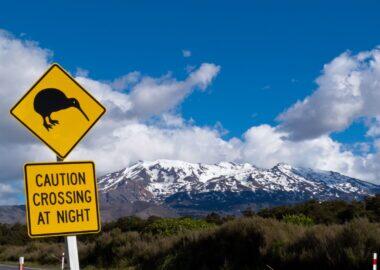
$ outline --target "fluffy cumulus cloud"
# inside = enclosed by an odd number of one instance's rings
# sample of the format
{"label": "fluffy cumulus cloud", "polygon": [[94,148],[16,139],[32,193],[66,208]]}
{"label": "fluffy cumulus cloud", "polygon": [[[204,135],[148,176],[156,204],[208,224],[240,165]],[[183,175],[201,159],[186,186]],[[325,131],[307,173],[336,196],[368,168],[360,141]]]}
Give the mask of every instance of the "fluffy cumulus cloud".
{"label": "fluffy cumulus cloud", "polygon": [[[235,146],[233,141],[226,141],[221,138],[218,131],[210,128],[203,128],[191,125],[183,124],[172,126],[149,125],[142,123],[135,122],[119,127],[114,127],[107,133],[99,132],[97,138],[91,143],[86,143],[73,154],[73,158],[76,158],[88,156],[95,157],[99,164],[107,170],[115,170],[137,160],[151,160],[163,158],[168,159],[178,159],[193,162],[200,162],[200,161],[212,163],[224,160],[235,160],[239,158],[239,151]],[[96,149],[95,145],[99,145]]]}
{"label": "fluffy cumulus cloud", "polygon": [[[364,118],[372,122],[379,122],[380,112],[380,106],[378,105],[380,101],[380,50],[376,48],[372,51],[364,52],[354,55],[348,52],[342,54],[329,63],[324,66],[323,73],[316,81],[318,88],[313,94],[298,102],[291,107],[278,117],[281,122],[281,128],[288,133],[288,138],[292,140],[302,140],[316,138],[333,132],[345,130],[357,119]],[[379,124],[369,129],[368,135],[374,136],[379,134]]]}
{"label": "fluffy cumulus cloud", "polygon": [[[122,168],[138,160],[152,160],[161,158],[213,163],[221,161],[249,162],[261,167],[270,167],[281,161],[295,165],[336,171],[369,180],[380,179],[380,141],[376,138],[380,133],[380,116],[377,105],[378,98],[379,56],[377,50],[354,55],[344,53],[325,66],[322,75],[317,79],[318,89],[309,97],[295,104],[278,117],[281,122],[279,126],[262,125],[251,127],[239,138],[224,139],[225,131],[218,122],[213,126],[197,126],[193,120],[182,119],[177,107],[194,91],[203,91],[213,83],[222,68],[214,63],[202,63],[188,71],[187,77],[182,80],[177,79],[170,73],[158,78],[143,75],[136,70],[110,81],[100,81],[90,77],[90,73],[84,69],[77,68],[76,79],[107,107],[107,113],[72,153],[68,159],[76,160],[81,159],[96,160],[98,175]],[[9,115],[9,109],[49,66],[53,56],[51,51],[40,48],[37,43],[23,40],[14,37],[3,30],[0,34],[0,114],[7,116],[0,118],[0,169],[2,173],[0,177],[0,204],[12,204],[20,199],[22,192],[22,166],[24,162],[54,160],[54,155],[31,135]],[[365,118],[368,129],[367,135],[375,137],[372,145],[358,143],[358,148],[366,150],[359,155],[352,152],[345,146],[329,137],[329,133],[345,129],[358,118]]]}
{"label": "fluffy cumulus cloud", "polygon": [[[220,66],[210,63],[202,63],[199,68],[191,72],[185,80],[179,81],[174,78],[169,74],[159,78],[154,78],[147,76],[143,77],[137,72],[133,72],[121,77],[110,83],[100,82],[87,77],[77,77],[78,81],[93,92],[95,96],[104,102],[112,118],[120,120],[144,120],[170,111],[176,108],[190,93],[196,89],[205,90],[220,71]],[[126,87],[130,88],[128,92],[123,91]]]}
{"label": "fluffy cumulus cloud", "polygon": [[141,118],[145,119],[152,116],[158,115],[174,108],[179,104],[195,89],[205,90],[219,72],[220,67],[214,64],[207,63],[203,63],[199,68],[191,72],[185,81],[178,81],[168,76],[158,79],[147,77],[143,78],[138,84],[133,87],[129,95],[132,106],[130,113],[131,117]]}
{"label": "fluffy cumulus cloud", "polygon": [[345,174],[363,179],[374,179],[376,175],[373,170],[369,171],[367,169],[370,155],[364,157],[355,155],[340,143],[335,141],[328,136],[324,135],[314,139],[299,141],[293,141],[286,139],[287,133],[280,130],[278,128],[267,125],[260,125],[249,129],[243,136],[243,141],[242,154],[243,160],[252,162],[258,166],[269,167],[279,162],[284,162],[298,166],[337,171]]}

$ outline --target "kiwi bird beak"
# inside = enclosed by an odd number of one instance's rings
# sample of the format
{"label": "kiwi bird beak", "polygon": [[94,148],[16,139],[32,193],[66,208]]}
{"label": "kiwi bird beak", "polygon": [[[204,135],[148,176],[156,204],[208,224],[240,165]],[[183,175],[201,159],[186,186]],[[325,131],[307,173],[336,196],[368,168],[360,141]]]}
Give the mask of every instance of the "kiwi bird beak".
{"label": "kiwi bird beak", "polygon": [[82,110],[80,106],[77,107],[78,109],[83,115],[87,120],[88,122],[89,120],[89,119],[83,110]]}

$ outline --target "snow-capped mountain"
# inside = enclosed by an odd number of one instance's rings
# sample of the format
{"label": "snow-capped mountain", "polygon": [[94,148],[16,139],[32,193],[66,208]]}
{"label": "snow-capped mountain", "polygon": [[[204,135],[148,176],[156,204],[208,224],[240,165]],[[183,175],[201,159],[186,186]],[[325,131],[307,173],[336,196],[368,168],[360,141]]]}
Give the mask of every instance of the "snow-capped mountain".
{"label": "snow-capped mountain", "polygon": [[[146,218],[153,215],[167,217],[172,217],[180,215],[191,215],[196,216],[208,214],[212,211],[224,214],[238,214],[249,206],[255,210],[260,208],[300,202],[311,199],[322,200],[342,199],[347,200],[358,199],[380,193],[380,186],[345,176],[335,172],[323,171],[292,167],[286,164],[278,164],[270,169],[258,168],[250,164],[239,164],[224,162],[212,165],[206,164],[197,164],[180,161],[166,160],[159,160],[151,162],[142,161],[117,172],[108,174],[98,179],[99,187],[102,222],[114,220],[120,217],[134,215]],[[25,206],[0,206],[0,223],[25,222]]]}
{"label": "snow-capped mountain", "polygon": [[247,163],[239,164],[224,162],[212,165],[199,163],[197,164],[180,161],[168,160],[158,160],[153,162],[141,161],[120,171],[105,175],[98,180],[102,201],[109,204],[124,202],[146,202],[171,208],[180,214],[190,214],[194,212],[211,211],[233,212],[240,211],[242,207],[250,206],[254,208],[260,208],[266,206],[293,203],[311,199],[324,200],[339,199],[350,200],[363,198],[380,192],[380,186],[349,177],[333,172],[291,167],[290,165],[280,163],[270,169],[263,169]]}

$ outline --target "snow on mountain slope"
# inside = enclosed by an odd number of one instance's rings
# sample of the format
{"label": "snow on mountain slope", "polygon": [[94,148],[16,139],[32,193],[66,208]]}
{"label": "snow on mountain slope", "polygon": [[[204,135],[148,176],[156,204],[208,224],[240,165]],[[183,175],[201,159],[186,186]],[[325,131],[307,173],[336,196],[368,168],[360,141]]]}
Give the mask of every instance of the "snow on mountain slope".
{"label": "snow on mountain slope", "polygon": [[222,162],[213,165],[198,163],[198,164],[172,160],[157,160],[152,162],[141,161],[120,171],[102,176],[98,182],[101,193],[121,199],[131,201],[146,201],[161,202],[177,194],[186,194],[190,198],[204,194],[216,193],[221,194],[235,194],[234,201],[237,194],[245,194],[249,193],[252,199],[257,194],[263,198],[263,194],[270,194],[271,199],[275,194],[287,194],[291,197],[290,201],[315,198],[321,200],[325,200],[337,198],[346,199],[357,199],[380,192],[380,186],[345,176],[335,172],[321,171],[303,168],[297,168],[281,163],[270,169],[261,169],[247,163],[239,164],[228,162]]}

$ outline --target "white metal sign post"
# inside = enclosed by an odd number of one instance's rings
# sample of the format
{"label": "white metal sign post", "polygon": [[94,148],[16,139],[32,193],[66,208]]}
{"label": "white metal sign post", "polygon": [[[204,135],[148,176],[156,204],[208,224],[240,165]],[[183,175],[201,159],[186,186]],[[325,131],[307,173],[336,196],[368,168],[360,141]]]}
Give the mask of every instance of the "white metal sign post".
{"label": "white metal sign post", "polygon": [[66,236],[65,239],[66,250],[66,254],[68,254],[68,263],[70,270],[78,270],[80,269],[78,251],[77,244],[77,240],[76,236]]}
{"label": "white metal sign post", "polygon": [[[69,267],[70,270],[80,270],[79,259],[77,244],[77,240],[76,236],[65,236],[65,247],[68,260],[67,260]],[[63,161],[63,159],[58,156],[57,157],[56,156],[57,160],[58,163]],[[64,270],[64,260],[62,264]]]}
{"label": "white metal sign post", "polygon": [[19,270],[24,270],[24,257],[19,257]]}
{"label": "white metal sign post", "polygon": [[373,253],[373,270],[377,270],[377,253]]}
{"label": "white metal sign post", "polygon": [[61,264],[61,270],[64,270],[65,266],[65,253],[62,253]]}

